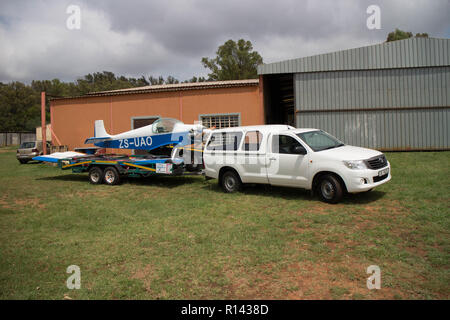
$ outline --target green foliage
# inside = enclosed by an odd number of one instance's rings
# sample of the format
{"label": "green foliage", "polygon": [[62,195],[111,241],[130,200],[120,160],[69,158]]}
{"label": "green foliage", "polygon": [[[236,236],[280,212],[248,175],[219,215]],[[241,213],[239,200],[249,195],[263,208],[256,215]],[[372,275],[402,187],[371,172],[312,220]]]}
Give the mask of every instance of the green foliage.
{"label": "green foliage", "polygon": [[[403,31],[399,29],[395,29],[395,31],[389,33],[387,38],[386,42],[388,42],[406,39],[413,37],[413,33],[411,32]],[[428,33],[416,33],[415,37],[426,38],[428,38]]]}
{"label": "green foliage", "polygon": [[428,33],[416,33],[415,37],[420,38],[428,38]]}
{"label": "green foliage", "polygon": [[[13,82],[6,84],[0,83],[0,131],[34,131],[35,127],[40,125],[40,93],[45,90],[47,98],[55,97],[66,97],[79,96],[94,92],[145,86],[149,85],[170,84],[175,84],[180,82],[175,78],[169,75],[166,80],[161,76],[157,78],[150,76],[147,80],[143,75],[139,78],[128,78],[124,76],[115,76],[113,72],[104,71],[85,75],[74,82],[63,82],[58,79],[48,80],[33,80],[29,86],[20,82]],[[46,117],[48,121],[50,117],[49,110],[49,100],[47,99],[46,104]]]}
{"label": "green foliage", "polygon": [[39,93],[33,90],[31,87],[19,82],[12,82],[8,84],[0,84],[0,131],[28,131],[33,130],[39,124],[40,112]]}
{"label": "green foliage", "polygon": [[204,67],[210,69],[209,80],[232,80],[257,78],[257,66],[263,63],[263,59],[257,51],[253,51],[252,42],[241,39],[236,42],[230,39],[220,46],[216,52],[217,56],[215,58],[209,59],[206,57],[202,58],[202,63]]}

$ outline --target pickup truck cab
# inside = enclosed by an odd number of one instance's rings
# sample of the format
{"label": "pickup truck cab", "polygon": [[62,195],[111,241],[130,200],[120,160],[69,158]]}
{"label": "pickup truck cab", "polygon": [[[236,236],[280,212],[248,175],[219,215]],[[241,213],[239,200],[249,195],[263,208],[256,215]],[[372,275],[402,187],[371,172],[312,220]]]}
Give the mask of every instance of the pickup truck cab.
{"label": "pickup truck cab", "polygon": [[252,183],[270,184],[270,185],[302,188],[316,192],[324,202],[336,203],[341,200],[345,192],[356,193],[369,191],[391,179],[390,165],[385,156],[379,151],[347,145],[320,129],[298,129],[285,125],[265,125],[257,126],[238,127],[214,130],[206,142],[203,155],[205,177],[217,179],[225,192],[234,192],[240,190],[243,184]]}

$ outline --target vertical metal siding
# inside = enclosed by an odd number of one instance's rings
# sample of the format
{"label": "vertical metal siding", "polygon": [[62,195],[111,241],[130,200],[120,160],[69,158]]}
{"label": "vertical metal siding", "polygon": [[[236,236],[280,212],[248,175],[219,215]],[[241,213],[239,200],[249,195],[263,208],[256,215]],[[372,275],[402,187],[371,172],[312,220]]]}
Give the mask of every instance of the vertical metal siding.
{"label": "vertical metal siding", "polygon": [[297,115],[297,126],[305,128],[320,128],[332,134],[348,144],[384,150],[430,150],[449,149],[450,145],[450,133],[449,129],[450,113],[450,109],[422,109],[420,110],[367,111],[341,112],[309,113],[302,113]]}
{"label": "vertical metal siding", "polygon": [[[434,68],[421,68],[327,72],[315,73],[299,73],[294,75],[294,87],[297,116],[297,126],[321,128],[335,135],[349,144],[386,150],[450,149],[449,113],[450,99],[450,67],[436,67]],[[388,110],[376,110],[382,108]]]}
{"label": "vertical metal siding", "polygon": [[258,74],[273,74],[286,72],[293,73],[346,70],[408,68],[436,66],[450,66],[450,39],[424,38],[410,38],[410,39],[378,44],[370,46],[334,52],[313,56],[267,64],[258,66]]}
{"label": "vertical metal siding", "polygon": [[420,68],[377,70],[347,71],[312,73],[295,73],[295,91],[297,96],[296,111],[333,109],[337,110],[344,109],[399,108],[422,107],[450,106],[450,67],[438,67],[434,68]]}

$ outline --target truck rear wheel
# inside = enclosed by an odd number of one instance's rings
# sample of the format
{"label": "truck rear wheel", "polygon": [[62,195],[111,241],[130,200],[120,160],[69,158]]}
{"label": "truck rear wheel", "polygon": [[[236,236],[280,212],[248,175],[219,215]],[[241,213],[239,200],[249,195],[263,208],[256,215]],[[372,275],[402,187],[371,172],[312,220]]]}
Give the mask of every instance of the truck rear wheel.
{"label": "truck rear wheel", "polygon": [[344,193],[342,185],[338,178],[332,175],[325,175],[320,181],[318,185],[318,192],[322,201],[334,204],[339,202],[342,198]]}
{"label": "truck rear wheel", "polygon": [[118,170],[114,167],[107,167],[104,172],[104,182],[109,185],[116,185],[120,183],[120,176]]}
{"label": "truck rear wheel", "polygon": [[99,167],[92,167],[89,171],[89,180],[91,184],[101,184],[103,181],[104,175],[103,170]]}
{"label": "truck rear wheel", "polygon": [[235,192],[240,190],[242,186],[242,184],[238,175],[233,171],[226,171],[223,175],[221,180],[221,184],[223,189],[226,193],[230,193]]}

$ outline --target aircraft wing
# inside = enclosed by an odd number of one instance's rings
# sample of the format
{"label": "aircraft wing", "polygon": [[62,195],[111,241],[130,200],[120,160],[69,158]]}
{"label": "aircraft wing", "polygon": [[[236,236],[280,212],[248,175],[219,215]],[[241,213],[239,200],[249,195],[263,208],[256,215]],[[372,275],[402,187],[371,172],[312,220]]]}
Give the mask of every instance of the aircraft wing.
{"label": "aircraft wing", "polygon": [[84,143],[87,144],[93,143],[93,144],[106,141],[112,140],[112,138],[110,137],[90,137],[92,138],[87,138]]}
{"label": "aircraft wing", "polygon": [[61,159],[71,158],[73,157],[77,157],[88,156],[86,155],[87,154],[70,151],[66,152],[56,152],[49,155],[35,156],[37,157],[32,158],[32,160],[56,163]]}

